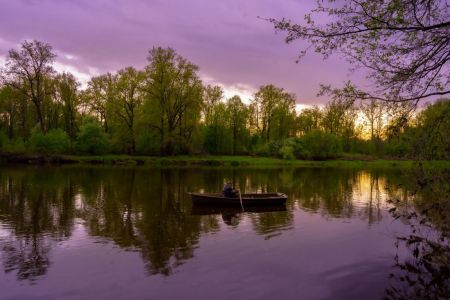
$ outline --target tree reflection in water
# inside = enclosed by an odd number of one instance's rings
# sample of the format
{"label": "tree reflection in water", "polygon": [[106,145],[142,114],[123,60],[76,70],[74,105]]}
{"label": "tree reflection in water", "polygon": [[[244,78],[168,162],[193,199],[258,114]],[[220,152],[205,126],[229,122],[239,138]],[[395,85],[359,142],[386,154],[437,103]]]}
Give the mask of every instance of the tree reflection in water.
{"label": "tree reflection in water", "polygon": [[[175,268],[193,257],[203,235],[216,233],[221,230],[221,224],[237,229],[244,223],[249,224],[254,232],[266,239],[277,237],[294,227],[294,211],[299,208],[311,214],[319,214],[328,219],[332,218],[347,219],[356,217],[367,221],[368,225],[381,221],[386,196],[383,191],[387,174],[380,172],[368,172],[349,169],[301,169],[287,168],[283,169],[181,168],[117,168],[99,167],[21,168],[5,168],[0,170],[0,240],[3,264],[5,272],[16,272],[18,280],[34,280],[45,274],[51,264],[51,252],[57,243],[70,238],[75,220],[82,223],[91,237],[106,239],[123,248],[140,252],[149,274],[171,275]],[[219,192],[226,180],[233,180],[243,193],[248,192],[283,191],[289,196],[286,209],[275,211],[220,212],[192,214],[193,209],[187,192]]]}
{"label": "tree reflection in water", "polygon": [[0,171],[0,220],[11,234],[1,237],[0,244],[5,272],[16,272],[19,280],[26,279],[33,280],[37,277],[46,273],[50,264],[49,253],[55,242],[68,239],[71,234],[74,215],[73,201],[75,194],[70,178],[65,178],[56,173],[50,173],[46,176],[41,176],[36,172],[7,171],[9,172]]}
{"label": "tree reflection in water", "polygon": [[[390,202],[393,206],[390,210],[393,217],[409,225],[410,229],[408,233],[397,236],[397,246],[399,252],[394,259],[397,270],[391,274],[391,285],[386,291],[386,299],[448,299],[450,294],[450,170],[433,170],[418,168],[414,176],[415,180],[411,182],[408,189],[411,193],[406,193],[400,188],[398,182],[393,182],[390,187]],[[406,249],[406,256],[404,251],[399,251]]]}

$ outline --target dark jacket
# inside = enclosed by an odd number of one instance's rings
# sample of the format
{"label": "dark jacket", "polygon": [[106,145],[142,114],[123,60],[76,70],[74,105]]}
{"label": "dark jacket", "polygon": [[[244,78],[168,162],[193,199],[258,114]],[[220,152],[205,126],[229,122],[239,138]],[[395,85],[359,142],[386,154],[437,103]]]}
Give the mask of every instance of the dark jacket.
{"label": "dark jacket", "polygon": [[236,197],[236,191],[232,186],[231,184],[225,184],[223,189],[223,193],[225,197]]}

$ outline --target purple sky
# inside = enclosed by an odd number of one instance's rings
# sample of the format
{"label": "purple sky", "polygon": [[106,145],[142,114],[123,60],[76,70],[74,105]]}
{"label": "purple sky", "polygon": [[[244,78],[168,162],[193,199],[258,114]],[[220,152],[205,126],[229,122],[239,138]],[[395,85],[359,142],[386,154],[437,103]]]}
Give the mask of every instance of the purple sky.
{"label": "purple sky", "polygon": [[305,12],[309,11],[314,1],[304,0],[146,0],[0,0],[0,63],[10,48],[14,48],[25,39],[37,39],[50,43],[58,54],[57,69],[72,71],[83,80],[94,74],[117,70],[127,66],[143,67],[146,63],[147,52],[153,46],[170,46],[180,54],[199,66],[202,79],[206,82],[224,85],[228,96],[236,92],[245,97],[250,95],[262,85],[272,83],[296,94],[298,103],[310,104],[323,103],[327,99],[319,99],[316,95],[320,83],[340,85],[347,79],[362,81],[349,73],[347,63],[336,56],[324,61],[312,52],[298,64],[295,63],[301,43],[285,44],[281,33],[276,34],[271,24],[256,17],[286,17],[301,21]]}

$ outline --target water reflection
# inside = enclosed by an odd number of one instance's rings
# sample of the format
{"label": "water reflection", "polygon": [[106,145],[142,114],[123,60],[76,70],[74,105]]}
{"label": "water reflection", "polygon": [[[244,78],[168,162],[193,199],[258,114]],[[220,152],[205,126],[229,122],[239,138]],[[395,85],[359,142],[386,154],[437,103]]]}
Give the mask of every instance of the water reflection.
{"label": "water reflection", "polygon": [[416,170],[415,179],[407,189],[412,192],[404,194],[405,189],[390,187],[390,200],[393,204],[393,208],[389,210],[392,216],[408,225],[409,230],[403,234],[398,235],[396,246],[398,253],[394,258],[396,270],[390,274],[391,280],[386,292],[386,299],[448,299],[450,294],[450,170],[444,169],[425,170],[420,168]]}
{"label": "water reflection", "polygon": [[45,274],[50,264],[49,253],[55,242],[66,239],[70,237],[74,214],[73,199],[76,192],[71,180],[49,174],[44,177],[35,172],[25,175],[21,172],[12,172],[5,175],[2,171],[0,185],[0,219],[10,234],[1,238],[2,259],[6,273],[16,271],[18,280],[26,279],[33,280],[38,276]]}
{"label": "water reflection", "polygon": [[[296,208],[311,214],[320,214],[325,219],[361,219],[369,225],[382,221],[387,195],[383,192],[387,177],[399,177],[379,171],[370,172],[345,169],[190,169],[186,168],[174,169],[116,168],[87,168],[75,167],[53,168],[22,168],[5,168],[0,170],[0,245],[4,272],[14,272],[18,280],[34,281],[47,273],[52,263],[51,253],[60,242],[71,238],[75,220],[81,220],[90,237],[105,239],[124,249],[139,252],[149,274],[170,275],[179,266],[194,257],[202,236],[219,232],[223,226],[236,229],[244,223],[250,226],[253,232],[265,239],[277,238],[295,227],[294,217]],[[243,192],[266,191],[281,191],[289,195],[286,207],[264,211],[248,208],[244,211],[207,211],[192,207],[187,193],[198,191],[212,192],[220,190],[225,180],[232,180]]]}

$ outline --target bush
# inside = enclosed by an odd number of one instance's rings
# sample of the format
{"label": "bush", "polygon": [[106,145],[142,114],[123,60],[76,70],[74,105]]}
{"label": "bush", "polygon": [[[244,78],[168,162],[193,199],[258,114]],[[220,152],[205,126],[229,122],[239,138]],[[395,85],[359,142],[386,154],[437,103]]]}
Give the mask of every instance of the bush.
{"label": "bush", "polygon": [[159,137],[154,136],[148,131],[144,131],[136,137],[136,152],[137,154],[146,155],[155,155],[160,153],[160,148]]}
{"label": "bush", "polygon": [[309,156],[304,158],[321,160],[324,159],[330,159],[338,157],[342,153],[342,148],[341,143],[338,137],[332,134],[326,133],[319,131],[311,131],[301,138],[304,146],[304,153]]}
{"label": "bush", "polygon": [[385,149],[385,154],[389,156],[396,157],[404,157],[413,152],[409,144],[402,141],[390,141],[386,144]]}
{"label": "bush", "polygon": [[6,148],[9,144],[9,140],[7,135],[2,131],[0,131],[0,149],[2,149]]}
{"label": "bush", "polygon": [[255,146],[255,154],[259,156],[270,156],[270,153],[268,144],[257,144],[259,145]]}
{"label": "bush", "polygon": [[279,141],[273,141],[268,143],[268,147],[269,155],[273,157],[282,157],[281,153],[280,151],[283,146],[283,143]]}
{"label": "bush", "polygon": [[9,140],[9,143],[3,148],[7,151],[14,152],[26,152],[27,148],[22,138],[17,138],[15,139]]}
{"label": "bush", "polygon": [[290,138],[286,140],[285,139],[284,145],[289,147],[292,148],[292,152],[294,157],[298,159],[304,159],[309,157],[309,153],[305,147],[303,140],[300,138]]}
{"label": "bush", "polygon": [[59,153],[67,153],[70,149],[70,140],[67,134],[63,130],[59,129],[53,129],[45,134],[38,130],[33,131],[29,140],[29,145],[31,149],[37,152],[44,153],[50,153],[54,154]]}
{"label": "bush", "polygon": [[104,133],[102,128],[95,122],[87,122],[81,126],[79,134],[77,140],[77,147],[80,152],[84,154],[88,154],[97,155],[104,154],[108,152],[110,148],[110,144],[107,135]]}
{"label": "bush", "polygon": [[376,149],[381,148],[381,141],[379,140],[363,140],[355,138],[356,139],[352,139],[352,153],[355,153],[367,155],[371,155],[380,154],[378,153],[382,151]]}
{"label": "bush", "polygon": [[0,131],[0,147],[1,151],[12,152],[25,152],[27,147],[26,146],[22,138],[9,139],[7,135],[4,132]]}
{"label": "bush", "polygon": [[293,147],[288,145],[283,145],[285,146],[281,147],[280,152],[282,158],[288,160],[293,160],[295,159]]}

